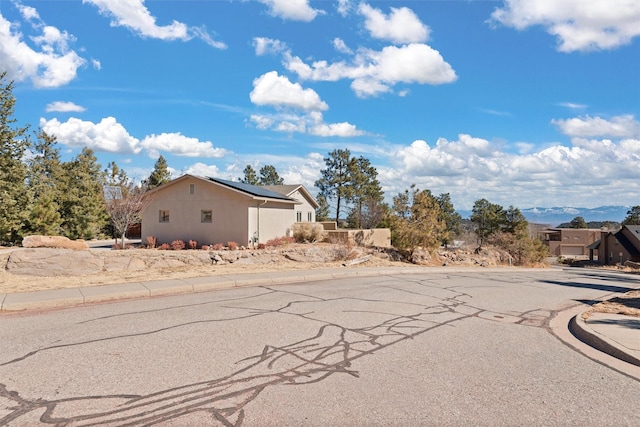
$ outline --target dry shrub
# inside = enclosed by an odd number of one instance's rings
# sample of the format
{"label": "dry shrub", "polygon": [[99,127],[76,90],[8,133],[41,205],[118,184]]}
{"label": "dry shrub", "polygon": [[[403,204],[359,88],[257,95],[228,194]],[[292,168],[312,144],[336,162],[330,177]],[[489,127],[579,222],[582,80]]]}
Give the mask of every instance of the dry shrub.
{"label": "dry shrub", "polygon": [[167,243],[162,243],[158,248],[158,250],[167,250],[171,249],[171,246]]}
{"label": "dry shrub", "polygon": [[267,246],[263,243],[259,243],[258,245],[258,249],[265,249],[266,247]]}
{"label": "dry shrub", "polygon": [[220,243],[215,243],[217,244],[212,245],[212,249],[218,251],[223,250],[225,248],[224,244]]}
{"label": "dry shrub", "polygon": [[264,246],[271,247],[285,246],[287,245],[295,242],[295,239],[292,237],[281,237],[273,239],[272,239],[266,242]]}
{"label": "dry shrub", "polygon": [[157,245],[157,237],[155,236],[147,236],[146,238],[147,242],[147,246],[150,248],[155,248]]}
{"label": "dry shrub", "polygon": [[229,241],[231,242],[227,242],[227,246],[231,251],[238,249],[238,244],[237,242]]}
{"label": "dry shrub", "polygon": [[295,223],[292,228],[295,241],[302,243],[309,242],[318,242],[324,240],[325,234],[324,227],[321,225],[323,224],[306,222],[307,223]]}
{"label": "dry shrub", "polygon": [[174,250],[181,250],[185,249],[186,245],[184,241],[182,240],[174,240],[171,244],[171,249]]}
{"label": "dry shrub", "polygon": [[202,245],[201,249],[204,250],[209,250],[209,245]]}
{"label": "dry shrub", "polygon": [[189,249],[197,249],[198,243],[196,240],[189,240]]}

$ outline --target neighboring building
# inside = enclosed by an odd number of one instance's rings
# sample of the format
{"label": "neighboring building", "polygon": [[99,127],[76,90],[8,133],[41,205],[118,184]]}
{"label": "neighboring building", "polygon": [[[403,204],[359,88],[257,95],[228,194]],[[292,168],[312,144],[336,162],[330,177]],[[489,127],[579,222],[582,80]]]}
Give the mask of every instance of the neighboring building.
{"label": "neighboring building", "polygon": [[598,250],[601,255],[599,259],[601,264],[610,265],[623,264],[627,261],[640,262],[640,225],[623,225],[621,229],[616,232],[603,232]]}
{"label": "neighboring building", "polygon": [[591,255],[589,246],[596,242],[600,237],[601,233],[601,229],[554,228],[550,228],[540,232],[543,241],[548,247],[550,256],[579,257]]}
{"label": "neighboring building", "polygon": [[[152,236],[156,237],[158,243],[170,243],[175,240],[195,240],[202,244],[228,243],[232,241],[245,246],[255,243],[263,243],[275,238],[291,235],[291,228],[298,218],[304,221],[310,218],[315,222],[315,208],[318,204],[303,186],[276,186],[280,187],[291,187],[278,192],[268,188],[213,178],[196,176],[187,174],[175,179],[152,190],[153,200],[142,216],[142,239]],[[310,217],[309,209],[313,210]]]}

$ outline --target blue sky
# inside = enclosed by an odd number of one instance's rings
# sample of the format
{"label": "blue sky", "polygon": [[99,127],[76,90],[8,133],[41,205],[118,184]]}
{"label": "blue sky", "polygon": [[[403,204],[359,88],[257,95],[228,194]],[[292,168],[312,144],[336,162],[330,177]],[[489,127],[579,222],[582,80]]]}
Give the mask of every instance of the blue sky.
{"label": "blue sky", "polygon": [[176,178],[184,172],[237,180],[248,163],[257,170],[267,164],[274,165],[287,184],[303,183],[312,191],[328,152],[339,147],[370,159],[389,198],[413,184],[437,194],[449,192],[457,209],[468,209],[481,197],[508,207],[634,205],[640,204],[640,3],[635,0],[375,1],[323,1],[289,0],[232,1],[75,0],[20,1],[0,0],[0,67],[15,81],[16,119],[56,136],[65,160],[75,156],[85,145],[93,149],[103,167],[113,160],[135,179],[147,178],[159,154],[163,154]]}

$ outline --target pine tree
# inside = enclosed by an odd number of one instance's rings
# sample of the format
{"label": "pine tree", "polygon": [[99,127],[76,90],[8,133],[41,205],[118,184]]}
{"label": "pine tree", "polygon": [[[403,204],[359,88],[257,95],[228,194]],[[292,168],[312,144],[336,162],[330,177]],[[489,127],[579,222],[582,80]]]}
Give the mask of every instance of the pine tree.
{"label": "pine tree", "polygon": [[56,138],[47,134],[42,129],[36,135],[36,141],[32,150],[33,154],[29,162],[28,184],[33,195],[33,199],[26,227],[27,232],[34,234],[51,235],[58,235],[61,230],[62,219],[60,213],[60,206],[58,202],[62,197],[60,186],[63,176],[63,169],[59,151],[56,147]]}
{"label": "pine tree", "polygon": [[328,221],[330,213],[330,207],[328,202],[326,198],[321,194],[317,196],[316,200],[319,206],[316,210],[316,221],[319,222]]}
{"label": "pine tree", "polygon": [[421,247],[431,252],[435,251],[440,244],[447,225],[442,219],[438,201],[429,190],[419,190],[413,186],[411,193],[407,190],[394,198],[394,211],[390,219],[392,231],[392,240],[395,247],[412,250],[416,248]]}
{"label": "pine tree", "polygon": [[379,206],[383,199],[383,192],[377,177],[378,173],[375,167],[371,165],[369,160],[361,156],[349,162],[350,184],[352,188],[349,200],[354,206],[350,215],[353,228],[369,228],[374,227],[379,223],[381,218],[380,214],[381,210]]}
{"label": "pine tree", "polygon": [[476,225],[476,232],[480,247],[491,235],[500,231],[506,223],[506,213],[503,207],[499,205],[490,203],[487,199],[480,199],[475,202],[473,208],[470,220]]}
{"label": "pine tree", "polygon": [[627,216],[622,222],[623,225],[640,225],[640,205],[636,205],[638,206],[632,206],[630,210],[628,211],[627,212]]}
{"label": "pine tree", "polygon": [[165,158],[161,154],[158,159],[154,165],[154,169],[150,176],[145,182],[147,189],[151,190],[171,180],[171,173],[169,172],[167,163]]}
{"label": "pine tree", "polygon": [[353,160],[348,149],[338,149],[329,153],[328,157],[324,158],[326,168],[321,171],[321,178],[315,182],[315,186],[320,190],[320,194],[329,200],[336,199],[336,222],[339,222],[341,210],[343,207],[342,203],[348,201],[351,196],[353,188],[351,184],[351,176],[350,172],[352,168],[351,163]]}
{"label": "pine tree", "polygon": [[30,196],[26,183],[27,175],[27,166],[22,160],[29,145],[27,134],[28,126],[20,127],[13,127],[17,120],[13,118],[15,99],[13,92],[13,82],[5,83],[6,71],[0,74],[0,244],[7,243],[13,244],[19,241],[27,218]]}
{"label": "pine tree", "polygon": [[260,169],[260,185],[283,185],[284,181],[279,175],[275,167],[271,165],[266,165]]}
{"label": "pine tree", "polygon": [[247,165],[244,170],[243,172],[244,174],[244,178],[240,178],[240,182],[243,183],[253,185],[257,185],[261,184],[257,176],[256,172],[251,165]]}
{"label": "pine tree", "polygon": [[436,198],[440,207],[441,219],[445,224],[445,231],[443,234],[442,243],[445,247],[459,235],[462,219],[460,215],[455,210],[449,193],[442,193]]}
{"label": "pine tree", "polygon": [[92,150],[85,147],[75,159],[64,164],[65,175],[64,192],[64,197],[62,205],[63,233],[68,237],[74,239],[80,238],[85,239],[91,239],[99,235],[108,222],[103,195],[104,174]]}

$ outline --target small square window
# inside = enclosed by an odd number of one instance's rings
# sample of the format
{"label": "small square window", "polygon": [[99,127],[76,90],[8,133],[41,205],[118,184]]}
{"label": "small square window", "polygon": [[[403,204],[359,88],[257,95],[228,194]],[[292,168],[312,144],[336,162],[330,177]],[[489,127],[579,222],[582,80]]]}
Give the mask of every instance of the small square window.
{"label": "small square window", "polygon": [[194,195],[195,193],[195,184],[191,183],[193,184],[189,184],[189,193],[190,195]]}
{"label": "small square window", "polygon": [[168,210],[160,210],[159,213],[159,222],[162,223],[168,223],[170,218],[170,211]]}
{"label": "small square window", "polygon": [[201,223],[212,223],[212,211],[210,210],[201,210]]}

